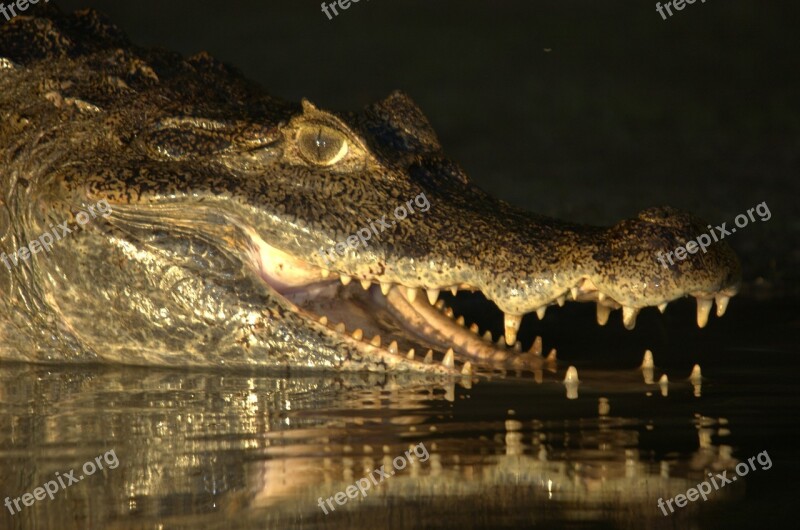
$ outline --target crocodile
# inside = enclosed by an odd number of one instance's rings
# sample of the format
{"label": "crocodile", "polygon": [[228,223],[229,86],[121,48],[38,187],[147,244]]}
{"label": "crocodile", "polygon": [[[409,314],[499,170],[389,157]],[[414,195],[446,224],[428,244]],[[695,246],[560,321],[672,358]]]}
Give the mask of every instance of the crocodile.
{"label": "crocodile", "polygon": [[[139,365],[432,372],[457,375],[492,366],[536,366],[541,358],[540,340],[524,353],[516,337],[524,315],[569,302],[596,302],[598,323],[605,324],[611,311],[621,309],[623,326],[633,329],[639,311],[688,296],[697,298],[697,324],[704,327],[714,302],[720,317],[740,284],[740,267],[734,251],[722,241],[664,267],[658,258],[706,230],[707,222],[672,207],[652,207],[609,227],[569,223],[521,210],[481,190],[445,152],[427,117],[404,92],[395,92],[355,113],[326,110],[305,99],[297,103],[273,97],[234,68],[203,52],[187,58],[171,51],[137,48],[116,25],[91,9],[66,14],[49,5],[38,6],[0,27],[0,251],[5,265],[0,264],[0,359],[45,363],[114,363]],[[505,331],[497,342],[475,322],[468,327],[438,295],[446,290],[481,293],[489,311],[502,311]],[[63,225],[69,231],[46,248],[34,243]]]}

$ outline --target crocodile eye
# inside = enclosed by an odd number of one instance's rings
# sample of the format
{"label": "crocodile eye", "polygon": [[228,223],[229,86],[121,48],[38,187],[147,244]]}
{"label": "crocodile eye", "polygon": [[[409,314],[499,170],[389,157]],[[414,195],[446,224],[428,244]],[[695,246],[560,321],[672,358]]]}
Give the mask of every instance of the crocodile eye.
{"label": "crocodile eye", "polygon": [[300,130],[297,139],[298,146],[302,156],[312,163],[325,166],[334,164],[342,159],[348,153],[348,144],[344,135],[332,128],[320,125],[310,125]]}

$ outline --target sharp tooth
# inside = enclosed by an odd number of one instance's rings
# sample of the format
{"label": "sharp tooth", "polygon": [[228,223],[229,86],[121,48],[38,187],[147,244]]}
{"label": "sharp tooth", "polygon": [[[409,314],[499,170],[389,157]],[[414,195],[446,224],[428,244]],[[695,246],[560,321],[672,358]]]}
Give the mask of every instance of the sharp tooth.
{"label": "sharp tooth", "polygon": [[385,282],[380,282],[380,286],[382,294],[385,296],[388,294],[393,284]]}
{"label": "sharp tooth", "polygon": [[716,315],[721,318],[725,313],[730,297],[723,295],[716,295],[715,297],[717,309],[716,310]]}
{"label": "sharp tooth", "polygon": [[434,305],[438,299],[440,291],[441,290],[435,289],[427,289],[427,295],[430,305]]}
{"label": "sharp tooth", "polygon": [[396,341],[392,341],[388,347],[388,351],[393,354],[397,354],[398,352],[398,345]]}
{"label": "sharp tooth", "polygon": [[556,348],[552,348],[545,360],[548,362],[555,362],[557,359],[557,352]]}
{"label": "sharp tooth", "polygon": [[556,301],[559,307],[563,307],[565,304],[566,299],[564,295],[557,297]]}
{"label": "sharp tooth", "polygon": [[379,347],[381,343],[381,339],[380,335],[375,335],[371,341],[370,344],[376,347]]}
{"label": "sharp tooth", "polygon": [[471,375],[472,373],[472,367],[471,362],[467,361],[468,362],[465,362],[462,368],[461,373],[464,375]]}
{"label": "sharp tooth", "polygon": [[477,335],[479,334],[479,327],[476,323],[472,323],[469,328],[471,332]]}
{"label": "sharp tooth", "polygon": [[513,347],[513,350],[517,352],[521,352],[521,343],[520,341],[516,341]]}
{"label": "sharp tooth", "polygon": [[364,290],[368,290],[371,286],[371,282],[368,280],[361,280],[360,283],[362,287]]}
{"label": "sharp tooth", "polygon": [[406,356],[408,360],[414,360],[415,356],[415,352],[414,348],[411,348],[408,352]]}
{"label": "sharp tooth", "polygon": [[466,325],[465,324],[465,320],[463,316],[459,316],[456,320],[456,323],[462,326]]}
{"label": "sharp tooth", "polygon": [[505,342],[509,346],[513,345],[516,341],[516,336],[521,323],[522,315],[508,313],[504,313]]}
{"label": "sharp tooth", "polygon": [[574,287],[570,289],[570,292],[573,300],[577,300],[578,294],[578,288],[576,287]]}
{"label": "sharp tooth", "polygon": [[569,366],[565,376],[564,383],[575,383],[579,382],[577,369],[573,366]]}
{"label": "sharp tooth", "polygon": [[623,324],[626,329],[631,330],[635,328],[636,320],[639,310],[633,307],[623,306],[622,310],[623,314]]}
{"label": "sharp tooth", "polygon": [[694,383],[699,383],[702,379],[701,369],[699,365],[700,364],[695,364],[693,368],[690,376],[690,380]]}
{"label": "sharp tooth", "polygon": [[452,286],[450,290],[453,296],[456,296],[458,291],[458,287],[456,286]]}
{"label": "sharp tooth", "polygon": [[449,402],[454,402],[455,398],[455,386],[454,382],[449,384],[445,385],[445,392],[444,399]]}
{"label": "sharp tooth", "polygon": [[599,304],[597,306],[597,321],[599,325],[604,326],[607,322],[612,308]]}
{"label": "sharp tooth", "polygon": [[363,330],[359,328],[353,332],[352,337],[357,340],[362,340],[363,336]]}
{"label": "sharp tooth", "polygon": [[491,343],[493,340],[492,334],[490,330],[487,330],[483,335],[483,339]]}
{"label": "sharp tooth", "polygon": [[436,302],[435,307],[440,310],[442,310],[443,309],[445,304],[444,301],[445,300],[440,300]]}
{"label": "sharp tooth", "polygon": [[321,270],[321,274],[323,278],[328,278],[330,274],[330,270],[322,268],[324,269]]}
{"label": "sharp tooth", "polygon": [[342,284],[346,286],[347,285],[352,281],[352,278],[350,276],[344,275],[340,275],[340,280]]}
{"label": "sharp tooth", "polygon": [[603,293],[599,291],[598,291],[597,295],[597,299],[598,301],[602,301],[606,299],[607,296]]}
{"label": "sharp tooth", "polygon": [[432,363],[433,356],[433,352],[430,348],[426,353],[425,357],[424,358],[424,363],[428,364]]}
{"label": "sharp tooth", "polygon": [[451,318],[454,316],[454,312],[453,312],[452,308],[449,307],[444,310],[444,315]]}
{"label": "sharp tooth", "polygon": [[536,313],[539,320],[541,320],[544,318],[547,307],[548,306],[542,306],[537,309],[536,308]]}
{"label": "sharp tooth", "polygon": [[669,382],[667,374],[662,374],[661,378],[659,380],[659,384],[662,385],[668,385]]}
{"label": "sharp tooth", "polygon": [[408,300],[413,303],[416,299],[417,295],[419,291],[415,288],[407,288],[406,292]]}
{"label": "sharp tooth", "polygon": [[450,368],[454,367],[454,352],[453,348],[449,348],[446,353],[443,359],[442,364],[444,366]]}
{"label": "sharp tooth", "polygon": [[343,322],[339,322],[341,323],[336,324],[335,328],[334,328],[336,332],[343,333],[346,331],[345,325]]}
{"label": "sharp tooth", "polygon": [[327,326],[328,322],[328,317],[326,316],[322,316],[321,318],[320,316],[319,322],[323,325]]}
{"label": "sharp tooth", "polygon": [[542,351],[542,338],[539,336],[537,336],[534,341],[529,351],[529,352],[537,355],[541,355]]}
{"label": "sharp tooth", "polygon": [[707,299],[697,298],[697,321],[698,327],[702,328],[706,326],[712,305],[712,299]]}
{"label": "sharp tooth", "polygon": [[668,304],[666,302],[658,305],[658,309],[662,314],[664,313],[666,309]]}
{"label": "sharp tooth", "polygon": [[654,361],[652,352],[650,350],[646,350],[644,354],[643,361],[641,367],[643,369],[650,369],[654,368]]}
{"label": "sharp tooth", "polygon": [[504,336],[499,336],[496,342],[497,347],[501,347],[505,346],[505,340]]}

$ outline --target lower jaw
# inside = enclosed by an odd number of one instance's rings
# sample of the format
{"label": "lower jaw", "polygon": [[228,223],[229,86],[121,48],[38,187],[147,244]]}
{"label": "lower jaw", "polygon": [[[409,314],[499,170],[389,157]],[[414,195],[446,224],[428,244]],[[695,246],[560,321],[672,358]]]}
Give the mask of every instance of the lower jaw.
{"label": "lower jaw", "polygon": [[471,372],[473,363],[490,364],[506,363],[513,360],[517,365],[528,364],[532,367],[540,365],[540,359],[532,353],[526,361],[511,349],[497,347],[484,340],[452,318],[452,311],[447,315],[442,305],[431,307],[437,299],[426,300],[434,292],[438,299],[438,290],[426,292],[383,283],[374,284],[367,280],[351,283],[351,278],[331,273],[296,258],[267,244],[253,229],[246,230],[251,244],[249,253],[256,272],[285,301],[289,308],[306,318],[310,326],[319,328],[322,333],[340,342],[347,348],[356,350],[363,361],[400,369],[447,373]]}

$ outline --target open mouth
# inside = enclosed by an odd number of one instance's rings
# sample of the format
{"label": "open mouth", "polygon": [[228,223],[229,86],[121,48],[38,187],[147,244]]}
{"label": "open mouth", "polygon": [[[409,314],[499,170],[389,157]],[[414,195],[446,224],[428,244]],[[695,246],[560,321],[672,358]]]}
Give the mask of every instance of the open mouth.
{"label": "open mouth", "polygon": [[[425,289],[393,283],[382,282],[379,278],[362,278],[358,279],[309,264],[269,245],[251,231],[252,250],[251,259],[261,277],[284,301],[292,310],[305,317],[311,325],[324,327],[327,332],[357,350],[366,358],[393,368],[468,375],[477,369],[540,370],[544,367],[554,368],[556,352],[552,349],[546,357],[542,356],[542,340],[537,336],[530,345],[524,345],[516,339],[523,315],[504,314],[504,333],[496,337],[476,323],[468,323],[440,298],[441,291],[448,291],[455,295],[463,290],[482,294],[479,288],[464,284]],[[597,303],[597,322],[604,326],[612,309],[622,309],[624,326],[629,330],[634,327],[639,310],[623,306],[599,290],[587,277],[537,310],[538,319],[543,319],[548,305],[563,306],[566,301],[593,301]],[[713,303],[716,298],[718,317],[723,315],[732,292],[692,294],[697,297],[697,320],[700,328],[706,324]],[[667,302],[657,306],[663,313]]]}

